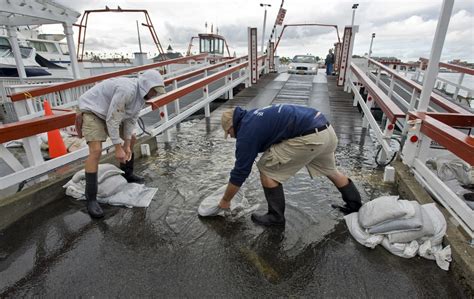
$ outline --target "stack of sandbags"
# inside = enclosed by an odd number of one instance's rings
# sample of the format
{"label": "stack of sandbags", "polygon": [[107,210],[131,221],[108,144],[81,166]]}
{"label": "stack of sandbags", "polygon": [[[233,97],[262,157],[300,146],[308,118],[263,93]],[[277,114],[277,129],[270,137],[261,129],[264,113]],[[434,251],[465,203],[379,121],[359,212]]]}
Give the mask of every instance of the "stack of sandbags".
{"label": "stack of sandbags", "polygon": [[351,234],[360,244],[372,248],[380,244],[390,252],[400,257],[409,258],[413,257],[417,254],[423,257],[436,260],[438,265],[444,270],[448,270],[451,259],[451,251],[449,246],[442,248],[442,240],[447,226],[443,214],[439,211],[434,203],[422,205],[415,201],[399,200],[397,196],[384,196],[375,199],[363,205],[358,212],[345,216],[345,220]]}
{"label": "stack of sandbags", "polygon": [[[97,199],[99,203],[107,204],[116,206],[135,207],[148,207],[152,200],[158,189],[146,187],[145,185],[133,183],[127,183],[126,179],[122,176],[124,172],[112,164],[100,164],[98,167],[98,184]],[[73,197],[79,200],[85,200],[85,171],[82,170],[75,173],[71,180],[62,187],[66,189],[66,195]]]}

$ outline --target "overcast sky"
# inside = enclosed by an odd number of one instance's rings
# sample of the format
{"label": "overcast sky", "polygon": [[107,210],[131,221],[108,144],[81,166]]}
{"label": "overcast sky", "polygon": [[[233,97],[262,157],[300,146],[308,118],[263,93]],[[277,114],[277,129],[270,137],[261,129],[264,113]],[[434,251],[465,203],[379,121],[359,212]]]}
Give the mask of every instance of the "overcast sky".
{"label": "overcast sky", "polygon": [[[220,33],[227,39],[232,54],[243,55],[247,53],[247,26],[257,27],[260,44],[263,21],[264,9],[259,6],[260,1],[254,0],[229,1],[205,0],[194,1],[120,0],[109,1],[87,0],[75,1],[65,0],[56,1],[81,13],[85,10],[104,8],[106,4],[111,8],[147,9],[159,38],[164,48],[171,44],[174,49],[180,52],[185,52],[191,37],[206,30],[204,24],[213,24],[214,32],[218,28]],[[358,1],[359,7],[356,11],[355,24],[360,26],[359,32],[356,36],[354,54],[362,55],[368,51],[372,31],[376,33],[373,49],[373,56],[395,56],[403,60],[416,60],[420,57],[429,57],[431,46],[443,0],[373,0],[371,1]],[[134,13],[130,14],[104,13],[90,15],[87,30],[86,51],[101,51],[129,53],[138,52],[138,45],[135,19],[144,22],[143,14]],[[284,6],[287,10],[284,24],[305,23],[321,23],[337,25],[342,39],[343,27],[351,23],[353,1],[337,0],[286,0]],[[463,60],[474,61],[474,0],[456,0],[442,56],[443,61],[459,58]],[[279,56],[290,56],[309,53],[314,55],[325,56],[328,50],[337,40],[335,29],[320,27],[287,27],[277,51]],[[266,38],[268,38],[282,0],[264,0],[263,2],[273,5],[267,10]],[[153,55],[157,52],[147,28],[140,27],[143,50]],[[61,30],[60,28],[48,26],[42,29],[44,33]]]}

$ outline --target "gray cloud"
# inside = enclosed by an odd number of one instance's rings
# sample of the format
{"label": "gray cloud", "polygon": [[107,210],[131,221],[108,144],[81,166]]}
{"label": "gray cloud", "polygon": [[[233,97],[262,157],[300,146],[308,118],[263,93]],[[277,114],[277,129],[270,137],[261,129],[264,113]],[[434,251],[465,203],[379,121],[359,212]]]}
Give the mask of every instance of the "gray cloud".
{"label": "gray cloud", "polygon": [[[256,26],[260,35],[262,29],[263,11],[254,0],[243,0],[235,2],[212,0],[202,0],[198,2],[189,0],[166,0],[158,2],[149,0],[128,1],[124,0],[104,1],[86,0],[82,1],[56,0],[60,3],[81,12],[85,9],[103,8],[106,4],[115,8],[118,4],[123,8],[140,8],[148,10],[164,48],[170,43],[179,52],[186,51],[190,37],[204,31],[204,22],[220,27],[219,31],[227,40],[232,50],[243,56],[247,51],[247,26]],[[393,54],[405,59],[410,59],[429,55],[434,32],[442,4],[442,0],[359,0],[360,5],[356,12],[356,24],[360,25],[355,44],[354,54],[362,54],[368,51],[371,33],[375,31],[377,35],[374,45],[374,53],[382,55]],[[91,16],[86,47],[111,51],[125,51],[132,52],[137,50],[135,19],[142,20],[143,16],[136,14],[104,14]],[[345,25],[350,25],[352,13],[351,6],[353,2],[346,0],[325,1],[289,0],[284,2],[287,12],[284,24],[312,22],[338,25],[341,36]],[[443,60],[453,57],[474,60],[474,6],[472,0],[456,0],[443,54]],[[300,27],[298,28],[287,28],[278,50],[283,55],[292,56],[300,52],[325,55],[337,38],[330,28]],[[269,0],[272,6],[268,11],[266,37],[268,38],[280,4],[279,0]],[[156,50],[147,30],[142,27],[142,43],[147,52],[155,52]]]}

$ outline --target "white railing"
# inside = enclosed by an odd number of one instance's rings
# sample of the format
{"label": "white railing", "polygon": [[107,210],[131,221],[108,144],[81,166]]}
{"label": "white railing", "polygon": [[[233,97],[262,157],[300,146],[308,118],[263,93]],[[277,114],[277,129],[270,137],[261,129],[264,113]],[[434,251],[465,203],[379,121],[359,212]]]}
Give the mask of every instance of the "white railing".
{"label": "white railing", "polygon": [[[210,117],[210,110],[209,103],[224,95],[231,99],[233,98],[233,88],[239,84],[244,83],[248,85],[249,77],[248,75],[246,58],[236,59],[220,66],[216,73],[208,76],[207,70],[203,70],[204,74],[204,78],[191,82],[178,88],[178,79],[172,78],[165,80],[172,85],[173,89],[165,95],[173,95],[172,103],[161,105],[159,109],[164,113],[160,113],[161,119],[146,130],[153,135],[164,134],[165,140],[169,138],[168,129],[187,118],[188,116],[204,107],[206,117]],[[10,161],[9,165],[15,172],[0,178],[0,191],[19,184],[26,181],[30,181],[42,176],[59,167],[83,158],[88,155],[88,148],[83,148],[79,150],[48,161],[43,161],[39,150],[38,141],[35,135],[24,139],[24,147],[28,155],[33,158],[29,160],[29,167],[25,168],[17,161]],[[202,90],[202,96],[194,101],[190,104],[184,107],[180,105],[179,98],[185,94],[180,94],[184,88],[190,92],[201,88],[195,86],[204,80],[210,81]],[[3,145],[0,145],[0,154],[3,159],[7,159],[14,158]],[[208,84],[224,79],[222,85],[210,93]],[[175,110],[173,115],[168,115],[168,105],[174,105]],[[141,116],[151,111],[152,107],[148,106],[141,111]],[[103,144],[103,148],[107,150],[113,146],[110,141]],[[259,70],[265,69],[265,65],[259,63]],[[183,74],[182,77],[186,79],[190,78],[187,74]],[[216,69],[215,65],[203,68]],[[198,73],[202,71],[196,70],[191,74]]]}
{"label": "white railing", "polygon": [[[364,113],[364,124],[368,124],[369,128],[373,130],[378,141],[382,146],[386,155],[391,155],[389,144],[385,142],[389,136],[386,124],[383,132],[371,115],[370,109],[374,101],[382,110],[388,124],[397,124],[402,130],[402,143],[403,149],[400,156],[404,164],[409,166],[418,182],[440,203],[446,208],[474,242],[474,211],[444,182],[440,179],[436,173],[427,166],[426,162],[431,159],[451,153],[472,167],[474,166],[474,138],[470,132],[474,125],[474,116],[469,109],[440,96],[432,93],[431,100],[432,105],[426,113],[420,113],[414,112],[417,108],[422,86],[412,81],[392,70],[370,59],[371,64],[375,67],[375,73],[368,69],[366,75],[355,65],[351,66],[349,85],[355,96],[353,105],[360,104]],[[359,95],[359,85],[363,86],[368,92],[367,102]],[[400,108],[404,111],[395,123],[393,115],[399,115],[400,111],[394,112]],[[386,72],[388,83],[382,82],[381,72]],[[387,103],[395,104],[392,100],[397,100],[399,107],[391,106]],[[462,131],[458,128],[467,128]]]}

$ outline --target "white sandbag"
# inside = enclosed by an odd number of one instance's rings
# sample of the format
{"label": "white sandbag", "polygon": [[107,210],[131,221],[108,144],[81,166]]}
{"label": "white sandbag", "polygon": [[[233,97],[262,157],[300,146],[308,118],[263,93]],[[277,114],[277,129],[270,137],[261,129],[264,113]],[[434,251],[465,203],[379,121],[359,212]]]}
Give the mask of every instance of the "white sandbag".
{"label": "white sandbag", "polygon": [[420,256],[427,259],[436,260],[437,265],[442,269],[448,271],[451,260],[452,261],[450,244],[443,249],[441,244],[435,245],[433,246],[430,240],[426,240],[423,244],[420,245],[419,252]]}
{"label": "white sandbag", "polygon": [[431,215],[422,205],[420,209],[422,216],[422,226],[420,229],[416,230],[395,232],[388,234],[388,238],[391,243],[404,243],[419,239],[423,241],[429,238],[434,236],[435,232],[433,224],[431,219]]}
{"label": "white sandbag", "polygon": [[415,212],[413,205],[406,200],[398,200],[398,196],[382,196],[364,204],[359,211],[359,221],[360,225],[364,228],[369,228],[376,225],[396,219],[401,218],[410,218],[414,216]]}
{"label": "white sandbag", "polygon": [[[112,176],[125,173],[123,171],[114,165],[106,163],[107,164],[99,164],[98,169],[97,175],[98,177],[98,182],[99,184],[104,180],[111,176]],[[85,170],[80,170],[74,174],[72,178],[72,182],[77,183],[84,179],[85,177]]]}
{"label": "white sandbag", "polygon": [[439,178],[443,181],[448,181],[453,179],[457,179],[460,183],[465,184],[469,184],[473,183],[471,172],[471,166],[466,162],[454,156],[441,156],[443,157],[438,157],[434,159],[436,163],[437,173]]}
{"label": "white sandbag", "polygon": [[382,246],[390,252],[395,255],[405,258],[410,258],[414,257],[417,253],[419,248],[419,245],[417,241],[413,241],[409,243],[390,243],[390,241],[385,237],[382,241]]}
{"label": "white sandbag", "polygon": [[[392,234],[388,236],[391,243],[400,242],[408,242],[409,240],[413,240],[418,239],[423,242],[430,239],[432,246],[441,245],[443,238],[446,233],[447,225],[445,218],[441,211],[437,208],[435,203],[428,204],[422,205],[422,209],[425,213],[423,218],[430,218],[432,227],[430,228],[427,222],[426,235],[422,236],[416,234],[416,232],[409,232]],[[430,229],[433,232],[429,233]],[[425,232],[425,229],[421,230]]]}
{"label": "white sandbag", "polygon": [[221,187],[208,196],[203,200],[198,208],[198,214],[204,217],[221,216],[225,216],[226,212],[230,214],[235,214],[242,210],[246,209],[249,205],[248,200],[244,197],[242,189],[237,192],[231,202],[230,208],[229,210],[221,209],[218,205],[226,190],[228,184],[226,184]]}
{"label": "white sandbag", "polygon": [[[368,228],[368,232],[372,234],[383,234],[399,232],[417,231],[421,230],[423,223],[423,215],[421,207],[418,202],[414,201],[408,201],[413,207],[415,211],[415,215],[413,217],[405,219],[406,218],[400,218],[396,219],[373,226]],[[391,243],[397,243],[396,241]],[[407,242],[406,240],[402,242]],[[413,239],[408,241],[415,240]]]}
{"label": "white sandbag", "polygon": [[[147,207],[158,190],[157,188],[149,188],[144,185],[132,183],[127,183],[126,179],[122,176],[123,171],[111,164],[100,164],[98,171],[98,187],[97,198],[98,202],[106,204],[130,207]],[[62,187],[66,189],[66,195],[73,197],[79,200],[85,200],[85,174],[84,170],[80,170]]]}
{"label": "white sandbag", "polygon": [[129,208],[136,207],[142,207],[140,208],[148,207],[159,188],[153,188],[145,187],[145,185],[133,183],[125,183],[121,189],[120,187],[120,191],[108,197],[97,198],[100,203],[108,204],[115,206],[124,206]]}
{"label": "white sandbag", "polygon": [[121,191],[124,189],[121,187],[125,186],[129,187],[126,179],[123,176],[119,174],[119,175],[110,176],[107,178],[102,180],[98,185],[98,191],[97,196],[100,197],[107,197],[111,196],[115,194],[119,191]]}
{"label": "white sandbag", "polygon": [[434,235],[428,239],[430,240],[433,246],[439,245],[443,244],[442,243],[443,238],[446,233],[447,227],[446,219],[442,213],[437,207],[435,203],[429,203],[431,204],[426,204],[422,206],[430,216],[430,218],[433,224],[434,230]]}
{"label": "white sandbag", "polygon": [[370,248],[374,248],[383,241],[383,235],[373,235],[366,232],[364,230],[360,225],[358,219],[359,216],[357,212],[344,216],[346,224],[350,233],[358,243]]}

